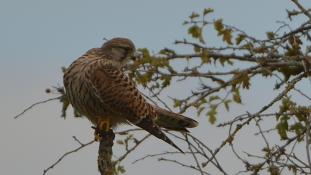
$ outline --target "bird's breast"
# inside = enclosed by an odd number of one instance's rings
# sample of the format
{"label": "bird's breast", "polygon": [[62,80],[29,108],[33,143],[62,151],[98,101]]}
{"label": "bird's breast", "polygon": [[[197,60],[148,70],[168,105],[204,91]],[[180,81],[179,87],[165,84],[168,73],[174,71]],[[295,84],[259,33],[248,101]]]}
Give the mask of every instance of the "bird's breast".
{"label": "bird's breast", "polygon": [[89,81],[90,71],[87,65],[79,64],[72,64],[64,74],[64,84],[67,96],[72,106],[80,113],[88,118],[94,123],[96,122],[98,117],[107,117],[113,115],[109,111],[108,107],[100,101],[96,95],[92,86]]}

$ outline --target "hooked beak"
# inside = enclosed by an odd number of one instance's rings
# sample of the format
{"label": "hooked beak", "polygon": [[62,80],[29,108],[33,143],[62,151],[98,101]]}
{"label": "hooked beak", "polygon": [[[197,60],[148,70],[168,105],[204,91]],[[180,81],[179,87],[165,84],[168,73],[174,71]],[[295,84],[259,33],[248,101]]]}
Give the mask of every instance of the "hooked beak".
{"label": "hooked beak", "polygon": [[135,51],[131,58],[131,60],[135,61],[139,59],[143,58],[143,54],[141,52]]}

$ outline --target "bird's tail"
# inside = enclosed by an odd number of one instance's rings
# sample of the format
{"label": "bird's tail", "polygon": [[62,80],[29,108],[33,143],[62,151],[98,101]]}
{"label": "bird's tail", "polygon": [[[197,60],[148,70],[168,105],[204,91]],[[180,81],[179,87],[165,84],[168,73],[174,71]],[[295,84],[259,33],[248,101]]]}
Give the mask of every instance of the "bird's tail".
{"label": "bird's tail", "polygon": [[149,117],[146,117],[142,119],[136,125],[142,128],[151,134],[160,139],[166,142],[177,149],[178,150],[183,153],[184,153],[180,148],[165,135],[161,130],[159,126],[155,124],[153,120]]}
{"label": "bird's tail", "polygon": [[156,121],[155,121],[158,126],[171,130],[184,132],[188,132],[187,128],[192,128],[198,126],[198,122],[194,120],[179,114],[174,113],[164,109],[157,107],[155,107],[156,112],[158,117]]}

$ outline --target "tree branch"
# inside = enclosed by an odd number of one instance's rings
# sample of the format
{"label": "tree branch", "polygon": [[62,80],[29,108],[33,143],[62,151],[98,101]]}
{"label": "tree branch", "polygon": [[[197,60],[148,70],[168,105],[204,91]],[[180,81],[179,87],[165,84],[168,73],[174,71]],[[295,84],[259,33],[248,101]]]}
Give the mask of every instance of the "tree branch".
{"label": "tree branch", "polygon": [[306,139],[305,143],[306,141],[306,148],[307,158],[309,166],[310,167],[311,167],[311,163],[310,152],[310,137],[309,139],[310,135],[310,125],[311,119],[310,121],[311,116],[310,113],[307,117],[306,122],[306,133],[305,135]]}
{"label": "tree branch", "polygon": [[50,101],[61,99],[62,96],[58,96],[60,97],[49,98],[49,99],[37,102],[31,105],[25,109],[20,113],[18,115],[14,116],[14,119],[17,119],[18,118],[27,112],[27,111],[40,104],[42,104],[46,103]]}
{"label": "tree branch", "polygon": [[111,128],[108,132],[106,131],[99,131],[101,138],[99,146],[98,155],[98,161],[97,159],[98,165],[98,169],[101,174],[102,175],[114,175],[116,171],[115,170],[115,162],[112,161],[112,157],[113,153],[112,148],[115,135],[112,129]]}
{"label": "tree branch", "polygon": [[146,136],[141,139],[142,140],[137,141],[136,145],[134,146],[130,149],[123,155],[118,159],[118,163],[119,162],[125,159],[127,155],[131,153],[133,151],[144,141],[149,137],[151,136],[151,134],[147,134]]}
{"label": "tree branch", "polygon": [[305,9],[298,1],[299,0],[292,0],[293,4],[294,2],[296,6],[309,18],[310,21],[311,19],[311,14],[308,12],[309,11]]}
{"label": "tree branch", "polygon": [[44,169],[43,174],[44,175],[51,169],[52,169],[61,162],[64,158],[73,153],[77,152],[83,148],[90,145],[96,141],[93,140],[91,141],[84,144],[85,143],[83,143],[74,136],[73,135],[74,140],[78,142],[80,145],[79,147],[75,149],[65,153],[55,162],[50,166],[48,168]]}

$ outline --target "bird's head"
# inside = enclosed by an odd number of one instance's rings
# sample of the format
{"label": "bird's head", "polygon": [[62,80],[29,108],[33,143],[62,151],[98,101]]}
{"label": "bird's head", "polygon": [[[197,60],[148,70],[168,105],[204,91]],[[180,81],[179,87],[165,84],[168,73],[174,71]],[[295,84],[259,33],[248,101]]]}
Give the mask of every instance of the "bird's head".
{"label": "bird's head", "polygon": [[109,40],[105,43],[103,45],[100,49],[110,56],[108,58],[109,60],[118,62],[122,65],[126,64],[130,59],[134,59],[135,55],[135,48],[134,43],[130,40],[126,38],[114,38],[110,40]]}

